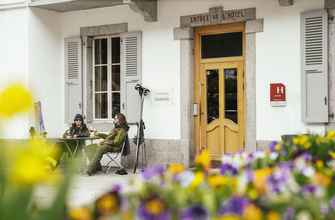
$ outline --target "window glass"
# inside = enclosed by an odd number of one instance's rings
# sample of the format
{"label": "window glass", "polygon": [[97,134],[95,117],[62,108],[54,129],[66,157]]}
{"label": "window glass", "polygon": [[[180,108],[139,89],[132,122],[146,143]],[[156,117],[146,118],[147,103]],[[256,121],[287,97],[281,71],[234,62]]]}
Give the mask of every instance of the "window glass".
{"label": "window glass", "polygon": [[215,69],[216,70],[207,70],[207,122],[210,123],[214,120],[219,118],[219,70]]}
{"label": "window glass", "polygon": [[110,36],[105,38],[100,38],[94,39],[94,67],[93,71],[94,83],[94,119],[112,119],[115,115],[115,114],[120,112],[121,83],[120,44],[120,37],[114,37]]}
{"label": "window glass", "polygon": [[113,65],[112,68],[112,91],[120,91],[120,65]]}
{"label": "window glass", "polygon": [[114,117],[118,112],[119,114],[121,109],[120,106],[120,93],[118,92],[114,92],[116,93],[112,93],[112,117]]}
{"label": "window glass", "polygon": [[237,101],[238,103],[237,96],[237,71],[236,67],[231,69],[225,69],[224,71],[225,85],[225,118],[229,119],[236,123],[238,123],[238,106]]}
{"label": "window glass", "polygon": [[112,63],[120,63],[120,38],[118,37],[114,38],[112,38]]}
{"label": "window glass", "polygon": [[201,39],[201,54],[202,58],[218,58],[227,57],[242,56],[243,54],[243,33],[241,32],[237,32],[235,33],[227,33],[211,35],[202,36]]}
{"label": "window glass", "polygon": [[108,117],[108,100],[108,93],[99,93],[95,94],[95,118],[102,119],[107,119]]}
{"label": "window glass", "polygon": [[108,43],[107,39],[95,39],[94,45],[95,49],[95,64],[107,64],[107,56],[108,58],[107,49],[107,43]]}
{"label": "window glass", "polygon": [[108,75],[107,74],[107,66],[96,66],[95,69],[95,91],[105,91],[109,90],[107,88]]}

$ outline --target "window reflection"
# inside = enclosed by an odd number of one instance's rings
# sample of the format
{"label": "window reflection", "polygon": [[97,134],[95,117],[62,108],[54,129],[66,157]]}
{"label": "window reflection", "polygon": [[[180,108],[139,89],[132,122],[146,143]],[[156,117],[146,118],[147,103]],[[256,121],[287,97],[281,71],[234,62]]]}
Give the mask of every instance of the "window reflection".
{"label": "window reflection", "polygon": [[238,69],[235,68],[231,69],[225,69],[224,71],[225,85],[225,118],[229,119],[236,123],[238,123],[238,116],[237,93],[237,70]]}
{"label": "window reflection", "polygon": [[210,123],[214,120],[219,118],[219,70],[215,69],[217,70],[207,70],[207,118],[207,122]]}

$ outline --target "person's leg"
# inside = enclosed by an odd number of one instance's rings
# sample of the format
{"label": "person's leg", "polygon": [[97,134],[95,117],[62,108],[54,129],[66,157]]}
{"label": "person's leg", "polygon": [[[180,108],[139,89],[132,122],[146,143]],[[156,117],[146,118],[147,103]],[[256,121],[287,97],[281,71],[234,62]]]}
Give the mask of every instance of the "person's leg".
{"label": "person's leg", "polygon": [[90,161],[90,163],[88,167],[87,173],[88,175],[92,175],[98,171],[101,167],[100,161],[105,153],[109,152],[110,150],[110,146],[104,145],[96,145],[96,152],[93,157]]}

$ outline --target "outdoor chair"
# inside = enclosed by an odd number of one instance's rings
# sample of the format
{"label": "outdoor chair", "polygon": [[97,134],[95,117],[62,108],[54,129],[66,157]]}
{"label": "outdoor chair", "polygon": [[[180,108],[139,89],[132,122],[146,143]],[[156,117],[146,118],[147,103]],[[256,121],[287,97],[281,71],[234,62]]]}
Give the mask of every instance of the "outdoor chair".
{"label": "outdoor chair", "polygon": [[106,165],[107,169],[106,168],[106,173],[110,173],[108,172],[113,168],[119,168],[116,170],[125,170],[124,166],[122,164],[122,157],[127,155],[126,149],[127,141],[129,145],[128,136],[128,134],[125,139],[119,152],[108,152],[106,155],[108,161]]}

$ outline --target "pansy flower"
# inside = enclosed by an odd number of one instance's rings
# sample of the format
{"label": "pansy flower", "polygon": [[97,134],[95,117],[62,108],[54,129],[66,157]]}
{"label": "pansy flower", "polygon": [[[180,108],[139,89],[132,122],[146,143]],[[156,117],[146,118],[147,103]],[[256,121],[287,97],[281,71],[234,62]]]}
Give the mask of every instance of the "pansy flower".
{"label": "pansy flower", "polygon": [[162,199],[157,196],[153,196],[149,198],[142,201],[138,210],[138,215],[139,219],[144,220],[169,220],[170,218],[170,214],[167,208],[166,204]]}
{"label": "pansy flower", "polygon": [[108,193],[105,194],[98,198],[95,203],[95,215],[97,218],[101,216],[105,216],[119,213],[121,210],[122,202],[122,198],[119,192],[119,187],[115,187],[113,190]]}
{"label": "pansy flower", "polygon": [[208,210],[203,207],[204,206],[198,205],[194,205],[184,210],[181,217],[182,220],[207,220],[209,219],[209,215]]}

